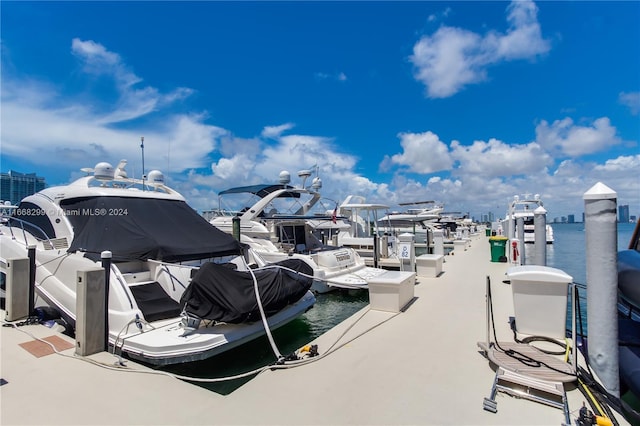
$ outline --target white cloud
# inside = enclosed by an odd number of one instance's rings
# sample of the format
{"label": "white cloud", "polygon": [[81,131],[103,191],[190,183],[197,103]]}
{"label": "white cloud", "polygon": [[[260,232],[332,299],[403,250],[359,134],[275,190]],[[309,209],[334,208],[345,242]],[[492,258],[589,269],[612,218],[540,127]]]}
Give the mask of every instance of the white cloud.
{"label": "white cloud", "polygon": [[549,42],[543,39],[537,17],[537,8],[533,1],[514,1],[507,7],[509,27],[505,35],[494,30],[483,36],[464,29],[444,26],[440,28],[431,36],[423,36],[415,45],[410,60],[416,68],[414,77],[425,85],[427,96],[434,98],[445,98],[453,95],[468,85],[486,80],[488,66],[504,61],[534,58],[549,51]]}
{"label": "white cloud", "polygon": [[638,115],[640,112],[640,92],[621,92],[619,95],[619,102],[629,108],[632,115]]}
{"label": "white cloud", "polygon": [[[550,124],[543,120],[536,128],[537,140],[526,144],[511,144],[495,139],[476,141],[468,147],[454,140],[448,146],[433,132],[399,133],[400,152],[386,158],[381,167],[396,174],[390,183],[375,182],[357,172],[359,157],[342,153],[339,146],[349,142],[321,136],[289,133],[295,126],[291,123],[264,127],[260,135],[241,138],[227,130],[205,123],[209,118],[206,113],[176,114],[169,107],[193,93],[192,89],[180,88],[162,93],[135,75],[119,56],[98,43],[76,39],[73,44],[74,53],[80,60],[85,74],[71,76],[76,79],[101,77],[109,84],[117,102],[101,105],[84,97],[66,95],[64,86],[3,75],[2,100],[2,154],[48,166],[62,164],[70,170],[93,166],[99,161],[116,162],[122,158],[129,159],[129,175],[140,176],[140,137],[145,136],[146,171],[156,168],[163,170],[170,184],[183,193],[193,208],[208,209],[215,205],[216,192],[229,187],[277,181],[280,170],[289,170],[296,184],[296,171],[317,165],[324,184],[322,194],[339,202],[350,194],[364,195],[369,201],[389,204],[420,199],[434,199],[446,202],[446,210],[503,211],[512,195],[540,191],[553,212],[580,213],[582,194],[599,180],[618,192],[621,202],[638,199],[640,182],[630,178],[640,167],[640,156],[623,156],[598,163],[590,163],[568,160],[554,167],[550,156],[559,152],[574,157],[596,152],[620,141],[607,117],[576,123],[567,118]],[[526,50],[524,40],[531,41],[537,24],[523,4],[512,6],[510,20],[512,27],[506,35],[491,33],[484,38],[464,30],[447,27],[433,35],[443,38],[441,42],[430,45],[435,65],[441,65],[442,81],[434,81],[433,88],[458,90],[483,74],[490,58],[516,59],[519,51],[525,58],[541,50],[540,46]],[[621,94],[619,101],[633,108],[638,96],[637,92]],[[135,118],[144,118],[139,126],[129,122]],[[452,39],[457,43],[452,52],[447,52]],[[455,68],[457,58],[463,61],[460,69]],[[454,69],[452,81],[444,78]],[[202,173],[209,166],[213,174]],[[460,78],[466,71],[469,79]]]}
{"label": "white cloud", "polygon": [[[238,138],[228,137],[222,144],[236,147],[234,153],[225,156],[210,165],[214,175],[206,176],[193,171],[189,176],[189,181],[182,184],[183,190],[194,194],[189,200],[192,205],[200,210],[211,208],[211,194],[207,191],[198,192],[205,186],[219,192],[231,187],[267,183],[277,183],[281,171],[286,170],[291,174],[291,185],[299,185],[303,182],[296,174],[303,169],[311,169],[315,177],[316,167],[324,189],[320,191],[330,202],[332,208],[334,202],[339,202],[351,194],[369,196],[378,192],[385,193],[385,187],[377,184],[353,171],[358,158],[338,152],[331,138],[306,135],[297,135],[275,136],[278,132],[274,129],[265,133],[276,140],[262,140],[258,139],[244,140]],[[237,149],[243,140],[254,144],[250,150]]]}
{"label": "white cloud", "polygon": [[[629,174],[640,167],[640,156],[620,157],[601,164],[567,160],[554,167],[554,161],[550,153],[536,141],[525,144],[508,144],[500,140],[476,141],[471,145],[463,145],[457,141],[452,141],[448,147],[431,131],[417,134],[402,134],[403,153],[387,158],[386,165],[408,165],[411,172],[423,175],[424,179],[406,174],[407,170],[398,171],[387,187],[379,185],[377,190],[371,193],[376,200],[390,204],[421,199],[430,199],[445,202],[445,210],[467,212],[474,214],[491,211],[503,213],[509,200],[515,195],[527,193],[540,193],[551,208],[551,217],[569,214],[578,214],[583,210],[582,194],[598,181],[611,182],[615,190],[619,190],[620,200],[637,200],[640,189],[640,181],[629,178]],[[419,172],[421,165],[430,154],[444,148],[438,154],[454,163],[447,173],[435,175],[427,171]],[[566,127],[569,133],[583,134],[585,129],[570,123]],[[597,121],[592,129],[604,129],[606,120]]]}
{"label": "white cloud", "polygon": [[85,71],[91,74],[114,74],[118,80],[127,85],[133,85],[141,80],[133,74],[126,70],[118,54],[110,52],[102,45],[91,40],[83,41],[75,37],[72,41],[72,52],[77,56],[83,60],[85,67]]}
{"label": "white cloud", "polygon": [[599,165],[594,168],[595,170],[604,172],[605,173],[617,173],[621,172],[625,174],[632,170],[640,171],[640,155],[636,155],[634,156],[621,156],[614,159],[610,159],[606,161],[603,165]]}
{"label": "white cloud", "polygon": [[453,163],[448,150],[447,145],[440,141],[437,135],[429,131],[422,133],[400,133],[399,135],[403,152],[392,156],[390,160],[393,164],[408,166],[409,171],[417,173],[426,174],[444,170],[448,170],[452,167]]}
{"label": "white cloud", "polygon": [[544,152],[538,144],[534,142],[522,145],[510,145],[496,139],[491,139],[487,142],[475,141],[471,146],[465,146],[456,142],[452,143],[452,155],[460,164],[456,172],[460,173],[494,177],[501,176],[524,175],[536,173],[544,171],[546,167],[553,164],[553,158]]}
{"label": "white cloud", "polygon": [[343,82],[343,81],[347,81],[347,75],[343,72],[339,72],[331,74],[330,73],[320,72],[316,72],[315,74],[314,72],[314,77],[318,80],[333,80]]}
{"label": "white cloud", "polygon": [[597,118],[590,126],[583,126],[575,125],[571,118],[567,118],[555,121],[550,126],[547,121],[543,120],[536,127],[536,141],[546,150],[552,153],[561,153],[570,156],[580,156],[595,153],[606,149],[621,142],[620,138],[616,136],[616,128],[610,125],[610,120],[606,117]]}
{"label": "white cloud", "polygon": [[277,126],[265,126],[261,134],[262,137],[274,139],[278,138],[284,132],[293,128],[295,126],[291,123],[287,123]]}
{"label": "white cloud", "polygon": [[[164,114],[160,121],[132,130],[128,128],[119,128],[116,123],[142,117],[191,95],[192,89],[180,88],[166,94],[160,93],[156,88],[148,86],[134,89],[142,80],[129,71],[118,55],[109,51],[99,43],[74,39],[72,43],[72,51],[82,61],[84,72],[108,77],[118,100],[100,112],[97,102],[87,102],[85,97],[69,95],[47,83],[31,80],[15,79],[7,75],[3,76],[2,107],[3,112],[2,135],[2,154],[28,159],[36,164],[49,165],[67,164],[71,168],[90,167],[99,161],[118,161],[122,158],[129,158],[129,171],[135,168],[140,156],[140,137],[145,135],[145,147],[146,167],[160,168],[167,172],[167,166],[177,172],[194,167],[201,167],[207,164],[206,156],[215,149],[218,139],[227,133],[224,129],[204,124],[206,114],[193,115]],[[136,174],[141,173],[141,164],[137,164]]]}
{"label": "white cloud", "polygon": [[194,90],[187,88],[178,88],[169,94],[160,94],[157,89],[149,86],[136,88],[143,80],[135,75],[123,62],[118,54],[108,51],[103,45],[90,40],[84,41],[74,37],[72,44],[72,52],[82,63],[83,69],[88,75],[97,76],[104,76],[113,80],[118,99],[115,103],[115,107],[108,113],[104,113],[99,117],[95,117],[99,123],[105,124],[116,123],[134,119],[158,110],[160,107],[185,98],[192,94]]}
{"label": "white cloud", "polygon": [[221,158],[217,163],[213,163],[211,167],[213,172],[216,177],[223,181],[234,182],[245,182],[249,181],[249,176],[253,169],[252,163],[251,163],[246,155],[241,154],[231,158]]}

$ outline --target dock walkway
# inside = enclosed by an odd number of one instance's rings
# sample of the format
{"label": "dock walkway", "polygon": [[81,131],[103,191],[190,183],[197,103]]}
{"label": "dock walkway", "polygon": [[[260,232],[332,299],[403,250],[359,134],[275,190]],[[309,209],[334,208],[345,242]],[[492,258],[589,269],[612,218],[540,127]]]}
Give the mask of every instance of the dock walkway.
{"label": "dock walkway", "polygon": [[[0,386],[0,424],[5,425],[130,425],[526,425],[561,425],[564,420],[562,410],[498,393],[498,413],[483,411],[483,398],[488,398],[495,374],[488,361],[479,351],[477,343],[486,339],[485,289],[487,276],[491,276],[497,332],[499,340],[512,340],[507,320],[514,313],[510,286],[504,282],[507,264],[490,262],[490,247],[485,236],[473,235],[469,249],[447,256],[442,275],[435,278],[418,277],[414,299],[404,312],[397,314],[364,308],[316,340],[321,356],[332,346],[336,349],[305,366],[263,372],[230,394],[225,396],[165,375],[155,374],[130,360],[128,372],[98,366],[75,357],[73,348],[62,351],[65,357],[54,354],[36,358],[19,345],[36,337],[43,338],[56,334],[42,325],[23,326],[18,329],[2,327],[0,377],[7,382]],[[568,386],[569,407],[574,421],[583,402],[582,394],[574,387]],[[88,358],[94,361],[113,365],[113,355],[101,353]],[[73,344],[73,339],[58,336]],[[629,424],[619,417],[620,424]]]}

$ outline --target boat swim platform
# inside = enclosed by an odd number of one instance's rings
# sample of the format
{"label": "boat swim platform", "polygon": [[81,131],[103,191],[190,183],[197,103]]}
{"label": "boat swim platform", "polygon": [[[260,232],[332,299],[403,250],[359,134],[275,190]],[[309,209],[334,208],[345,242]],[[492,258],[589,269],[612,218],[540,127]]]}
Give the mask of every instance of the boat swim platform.
{"label": "boat swim platform", "polygon": [[[565,420],[561,409],[501,393],[497,394],[497,414],[483,410],[483,400],[490,394],[496,371],[476,344],[486,339],[486,276],[491,277],[497,340],[512,341],[508,320],[513,314],[513,301],[510,285],[505,284],[507,263],[490,262],[490,246],[485,236],[474,236],[468,249],[453,256],[446,256],[442,274],[437,277],[417,277],[413,300],[399,313],[371,310],[367,306],[310,343],[317,344],[320,355],[316,361],[296,368],[268,370],[258,375],[228,395],[222,395],[193,384],[160,374],[127,360],[128,371],[116,371],[95,365],[73,356],[74,348],[61,350],[64,355],[52,354],[36,357],[19,345],[35,340],[23,330],[39,338],[56,336],[73,344],[73,340],[42,325],[28,325],[18,328],[1,327],[0,402],[0,424],[5,425],[397,425],[561,425]],[[572,422],[585,401],[578,389],[565,384]],[[115,357],[103,352],[87,357],[96,362],[113,365]],[[616,417],[621,426],[629,424],[620,416]],[[334,351],[324,354],[333,345]]]}

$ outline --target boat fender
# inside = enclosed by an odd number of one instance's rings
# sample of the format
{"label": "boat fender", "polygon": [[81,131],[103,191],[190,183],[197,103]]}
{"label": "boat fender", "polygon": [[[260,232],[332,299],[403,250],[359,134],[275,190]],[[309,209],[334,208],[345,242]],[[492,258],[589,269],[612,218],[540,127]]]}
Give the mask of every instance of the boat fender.
{"label": "boat fender", "polygon": [[613,425],[612,421],[608,418],[607,417],[599,416],[595,415],[596,423],[599,426],[613,426]]}
{"label": "boat fender", "polygon": [[319,355],[318,349],[318,345],[307,345],[300,349],[300,353],[308,352],[308,356],[310,357],[314,357],[318,355]]}
{"label": "boat fender", "polygon": [[584,402],[582,406],[579,411],[579,416],[576,423],[580,426],[596,425],[601,426],[613,426],[612,422],[609,418],[602,416],[596,415],[591,411],[587,409]]}

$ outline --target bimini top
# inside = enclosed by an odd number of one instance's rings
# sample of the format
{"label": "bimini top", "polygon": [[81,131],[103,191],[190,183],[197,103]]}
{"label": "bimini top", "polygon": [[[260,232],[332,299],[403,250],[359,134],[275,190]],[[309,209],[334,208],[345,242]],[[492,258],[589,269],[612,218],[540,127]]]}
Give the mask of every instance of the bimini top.
{"label": "bimini top", "polygon": [[[278,190],[287,189],[297,189],[291,186],[279,184],[259,184],[261,185],[256,185],[239,187],[233,188],[219,192],[219,196],[228,194],[249,193],[256,195],[262,198]],[[280,195],[282,197],[289,197],[300,198],[300,193],[293,191],[291,192],[286,192]]]}

